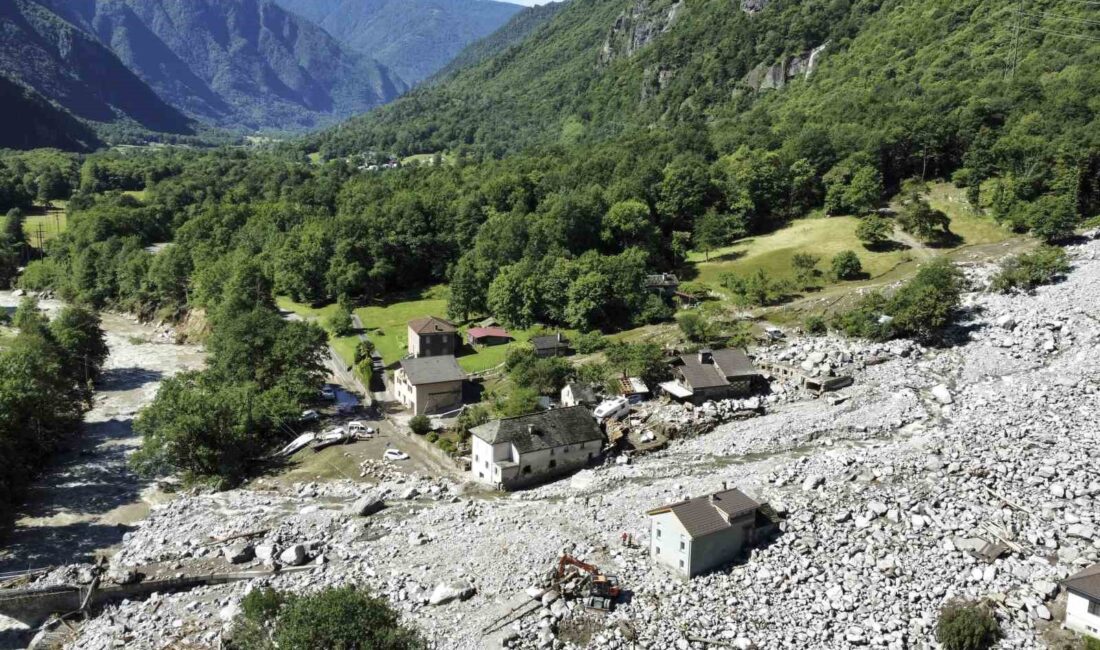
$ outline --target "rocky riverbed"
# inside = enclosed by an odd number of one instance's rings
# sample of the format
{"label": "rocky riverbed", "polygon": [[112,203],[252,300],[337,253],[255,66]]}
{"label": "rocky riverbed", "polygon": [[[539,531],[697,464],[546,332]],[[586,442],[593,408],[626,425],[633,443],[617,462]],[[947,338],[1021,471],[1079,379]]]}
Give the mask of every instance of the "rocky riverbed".
{"label": "rocky riverbed", "polygon": [[[30,490],[26,504],[0,544],[0,572],[86,561],[120,543],[129,528],[148,513],[151,504],[162,499],[150,481],[137,477],[127,467],[127,457],[141,443],[130,427],[134,414],[154,398],[160,380],[177,372],[202,367],[203,355],[197,346],[174,344],[168,331],[137,322],[130,317],[109,313],[103,315],[103,327],[110,350],[92,410],[86,414],[84,432],[68,453],[62,454]],[[19,625],[0,616],[0,648],[21,647]],[[11,292],[0,292],[0,308],[14,308],[22,298]],[[48,314],[56,311],[61,304],[47,299],[39,304]]]}
{"label": "rocky riverbed", "polygon": [[[1059,580],[1100,559],[1100,477],[1094,457],[1100,433],[1100,240],[1071,247],[1075,268],[1066,280],[1027,297],[970,293],[960,344],[935,350],[907,342],[881,346],[830,338],[797,339],[767,352],[794,366],[842,369],[857,379],[841,399],[779,400],[761,417],[735,422],[626,464],[609,463],[547,486],[506,496],[485,494],[444,479],[406,476],[372,467],[378,481],[368,486],[349,481],[241,490],[182,498],[153,508],[149,517],[126,535],[114,560],[116,572],[157,561],[184,571],[191,562],[221,563],[222,568],[305,565],[313,570],[115,605],[85,626],[71,648],[217,647],[246,591],[264,583],[301,592],[351,582],[382,593],[439,648],[517,647],[522,648],[932,648],[937,610],[951,598],[989,598],[1003,626],[1002,648],[1041,648],[1057,623]],[[727,481],[786,514],[781,535],[734,566],[686,583],[652,564],[645,550],[620,546],[623,531],[648,540],[647,508],[719,489]],[[521,620],[493,631],[493,622],[515,607],[532,603],[524,590],[541,580],[563,549],[619,576],[628,595],[611,615],[586,614],[576,602],[548,602]],[[1003,542],[1012,552],[990,563],[972,555],[983,541]],[[967,271],[980,284],[989,269],[974,267]],[[378,498],[389,507],[361,517]],[[252,531],[253,537],[216,543]]]}

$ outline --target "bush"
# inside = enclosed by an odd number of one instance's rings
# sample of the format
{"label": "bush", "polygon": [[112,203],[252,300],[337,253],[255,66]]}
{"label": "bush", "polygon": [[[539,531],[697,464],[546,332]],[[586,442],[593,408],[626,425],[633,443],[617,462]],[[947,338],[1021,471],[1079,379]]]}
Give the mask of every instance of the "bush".
{"label": "bush", "polygon": [[855,233],[857,238],[868,248],[875,248],[885,243],[889,238],[893,229],[892,223],[888,220],[880,216],[872,214],[861,219]]}
{"label": "bush", "polygon": [[439,440],[439,436],[436,432],[431,432],[426,435],[426,440],[431,443],[435,444],[434,443]]}
{"label": "bush", "polygon": [[944,646],[945,650],[984,650],[993,646],[1000,637],[999,624],[988,607],[981,603],[953,601],[946,604],[941,610],[937,628],[937,640]]}
{"label": "bush", "polygon": [[998,272],[993,278],[990,286],[992,290],[1003,293],[1007,293],[1013,290],[1029,291],[1038,286],[1049,284],[1058,277],[1068,272],[1070,268],[1065,250],[1050,246],[1042,246],[1034,251],[1009,258],[1002,263]]}
{"label": "bush", "polygon": [[581,354],[589,354],[597,352],[603,349],[606,345],[606,338],[598,331],[592,331],[577,335],[573,339],[573,344],[577,352]]}
{"label": "bush", "polygon": [[375,650],[408,650],[423,646],[415,633],[401,626],[398,615],[385,601],[351,587],[332,589],[291,601],[279,617],[274,637],[280,650],[312,650],[319,648],[348,649],[361,648]]}
{"label": "bush", "polygon": [[787,289],[787,285],[784,281],[772,280],[764,269],[758,269],[755,273],[746,277],[739,276],[732,274],[726,274],[721,277],[722,285],[733,294],[734,301],[738,304],[744,306],[768,306],[780,302],[785,296]]}
{"label": "bush", "polygon": [[268,587],[251,590],[242,600],[240,605],[242,615],[248,619],[259,622],[271,620],[277,615],[278,611],[286,601],[285,596],[276,590]]}
{"label": "bush", "polygon": [[831,265],[833,275],[839,280],[852,280],[857,279],[862,275],[863,269],[859,258],[854,251],[846,250],[836,255],[833,259]]}
{"label": "bush", "polygon": [[811,315],[806,318],[803,325],[804,331],[808,334],[816,336],[826,334],[828,330],[826,322],[822,316],[816,315]]}
{"label": "bush", "polygon": [[442,450],[448,454],[452,454],[456,453],[457,449],[456,445],[451,439],[447,438],[440,438],[435,444]]}
{"label": "bush", "polygon": [[349,310],[343,305],[339,305],[336,309],[330,316],[327,321],[328,326],[331,331],[338,336],[350,336],[354,331],[354,325],[352,316]]}
{"label": "bush", "polygon": [[715,325],[708,317],[696,311],[690,311],[679,314],[676,318],[677,324],[685,337],[690,341],[697,343],[707,343],[714,339],[717,333]]}
{"label": "bush", "polygon": [[432,426],[430,418],[425,415],[421,414],[413,417],[409,422],[409,426],[412,432],[418,435],[424,435],[432,431]]}

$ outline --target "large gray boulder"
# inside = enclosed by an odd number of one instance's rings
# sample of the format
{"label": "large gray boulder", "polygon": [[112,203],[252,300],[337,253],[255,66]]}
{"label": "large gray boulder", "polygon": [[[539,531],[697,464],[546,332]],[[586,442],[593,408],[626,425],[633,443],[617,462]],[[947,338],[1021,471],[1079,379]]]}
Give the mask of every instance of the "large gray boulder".
{"label": "large gray boulder", "polygon": [[441,583],[436,586],[429,599],[429,604],[433,605],[442,605],[457,600],[466,600],[474,595],[475,589],[468,582],[461,581],[450,583]]}

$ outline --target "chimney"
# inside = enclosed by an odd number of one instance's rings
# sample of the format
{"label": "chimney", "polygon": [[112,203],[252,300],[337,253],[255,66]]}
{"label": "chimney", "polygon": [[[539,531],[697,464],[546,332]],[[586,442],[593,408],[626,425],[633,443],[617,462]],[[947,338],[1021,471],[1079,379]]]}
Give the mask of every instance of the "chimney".
{"label": "chimney", "polygon": [[528,424],[527,427],[528,433],[531,435],[537,435],[535,427],[533,424]]}
{"label": "chimney", "polygon": [[709,348],[699,349],[698,355],[699,363],[702,364],[711,364],[713,361],[712,352]]}
{"label": "chimney", "polygon": [[722,484],[722,489],[723,491],[727,491],[728,489],[728,483],[725,481],[723,481]]}

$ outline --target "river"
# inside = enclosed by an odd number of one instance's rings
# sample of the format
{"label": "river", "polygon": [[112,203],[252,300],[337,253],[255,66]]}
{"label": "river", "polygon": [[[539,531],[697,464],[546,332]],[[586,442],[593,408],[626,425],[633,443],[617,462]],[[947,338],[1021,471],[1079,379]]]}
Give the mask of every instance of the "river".
{"label": "river", "polygon": [[[134,474],[127,465],[129,455],[140,446],[141,440],[132,430],[132,419],[139,410],[152,401],[162,380],[179,372],[203,367],[204,355],[200,346],[174,344],[150,325],[138,323],[126,315],[105,313],[102,318],[110,353],[96,391],[93,408],[85,415],[85,428],[71,450],[58,455],[31,489],[10,530],[0,536],[0,572],[87,561],[117,545],[132,525],[146,516],[151,505],[167,497],[157,490],[154,482]],[[21,300],[9,291],[0,291],[0,308],[13,308]],[[3,632],[16,626],[0,617],[0,649],[12,647]],[[61,305],[54,301],[44,301],[40,304],[46,312],[55,312]]]}

